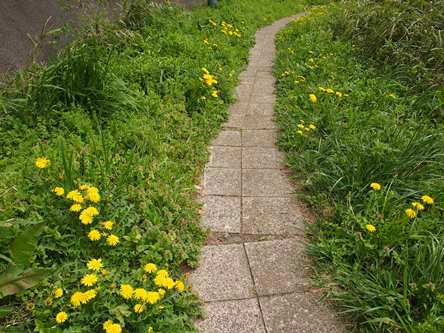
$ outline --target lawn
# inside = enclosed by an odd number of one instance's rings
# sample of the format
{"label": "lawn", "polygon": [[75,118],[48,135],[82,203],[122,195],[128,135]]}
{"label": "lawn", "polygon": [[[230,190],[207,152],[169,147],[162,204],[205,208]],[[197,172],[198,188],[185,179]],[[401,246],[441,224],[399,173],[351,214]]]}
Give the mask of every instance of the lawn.
{"label": "lawn", "polygon": [[304,1],[222,0],[217,8],[200,8],[189,12],[170,6],[151,6],[142,0],[126,10],[118,22],[91,24],[61,55],[46,66],[35,66],[20,72],[0,90],[0,293],[0,331],[5,332],[39,332],[44,333],[73,332],[195,332],[192,321],[200,315],[199,302],[186,283],[186,269],[196,266],[200,249],[207,235],[199,226],[199,205],[196,200],[197,188],[207,156],[206,147],[225,119],[241,69],[245,66],[256,29],[281,17],[303,10]]}
{"label": "lawn", "polygon": [[[435,13],[422,8],[411,11],[411,6],[427,6],[412,2],[410,7],[372,1],[346,2],[342,4],[315,8],[310,15],[286,27],[278,36],[278,57],[275,73],[278,78],[278,103],[276,109],[277,120],[282,131],[279,143],[296,178],[305,187],[303,197],[319,215],[308,230],[312,241],[308,249],[315,259],[315,277],[344,315],[351,320],[358,332],[387,332],[436,333],[444,331],[444,232],[442,199],[444,191],[444,143],[442,117],[443,96],[442,77],[438,74],[443,62],[432,54],[440,54],[432,40],[427,40],[422,28],[407,24],[413,15],[423,15],[416,22],[428,22],[429,32],[442,22],[442,2],[437,1]],[[374,52],[364,52],[363,45],[375,42]],[[372,35],[374,31],[393,35],[383,37]],[[390,26],[394,17],[403,24]],[[398,34],[397,28],[408,30]]]}

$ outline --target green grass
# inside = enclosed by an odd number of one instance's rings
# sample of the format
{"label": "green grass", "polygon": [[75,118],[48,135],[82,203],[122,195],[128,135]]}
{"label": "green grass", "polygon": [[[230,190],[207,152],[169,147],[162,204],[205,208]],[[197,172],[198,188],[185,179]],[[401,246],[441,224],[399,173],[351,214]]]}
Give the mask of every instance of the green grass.
{"label": "green grass", "polygon": [[[438,93],[429,89],[419,94],[417,87],[407,86],[398,81],[397,66],[387,65],[375,69],[358,56],[360,49],[336,30],[343,9],[342,5],[317,9],[312,15],[284,29],[278,36],[278,58],[275,70],[278,81],[277,119],[282,131],[279,141],[280,147],[287,152],[288,163],[306,190],[304,197],[320,215],[310,229],[312,240],[309,251],[316,259],[318,277],[342,312],[350,318],[359,332],[382,332],[436,333],[444,331],[444,235],[442,199],[444,191],[444,148],[443,126],[433,116],[433,110],[439,109],[439,99],[430,98]],[[421,202],[422,195],[429,195],[435,199],[434,205],[425,205],[424,211],[416,211],[418,217],[409,219],[405,212],[415,202]],[[374,182],[381,184],[381,191],[372,190],[369,185]],[[310,102],[309,94],[316,94],[317,103]],[[371,232],[366,228],[371,224],[377,231]],[[315,130],[305,130],[311,123],[315,126]],[[427,101],[419,106],[417,100]]]}
{"label": "green grass", "polygon": [[[1,299],[0,326],[2,332],[102,332],[102,324],[109,319],[122,325],[124,332],[147,332],[151,326],[154,332],[195,332],[192,321],[200,314],[198,301],[188,289],[183,292],[168,292],[166,297],[141,314],[134,314],[133,307],[136,301],[125,301],[118,293],[120,285],[126,283],[151,289],[155,287],[150,276],[144,275],[141,267],[149,261],[167,270],[174,279],[184,279],[183,267],[196,265],[200,248],[207,234],[199,227],[198,205],[195,199],[196,189],[207,157],[206,146],[226,117],[238,74],[246,62],[256,29],[280,17],[296,13],[303,9],[304,1],[224,0],[216,9],[204,8],[188,12],[170,6],[152,7],[143,1],[123,15],[118,23],[92,26],[57,59],[44,67],[37,66],[19,73],[0,93],[0,254],[0,272],[4,271],[15,251],[11,244],[28,225],[35,223],[43,226],[36,244],[28,243],[33,255],[25,268],[47,268],[47,276],[35,287]],[[91,227],[80,224],[77,215],[69,211],[69,200],[58,198],[50,191],[56,186],[63,186],[67,192],[78,187],[82,183],[89,183],[99,188],[102,199],[98,206],[100,215]],[[103,258],[108,275],[99,277],[98,296],[91,302],[75,309],[70,304],[70,297],[76,290],[85,290],[78,281],[87,272],[86,263],[90,258]],[[120,237],[120,244],[111,248],[102,240],[94,244],[86,236],[92,226],[101,229],[97,221],[112,220],[116,223],[112,232]],[[203,66],[217,78],[218,84],[210,89],[200,81]],[[221,21],[227,21],[240,31],[241,37],[228,36],[221,32]],[[44,156],[51,160],[50,168],[39,170],[34,166],[34,158]],[[69,320],[59,326],[54,319],[59,311],[68,312]],[[64,290],[63,298],[55,298],[53,292],[57,286]],[[220,98],[210,96],[213,88],[220,91]]]}

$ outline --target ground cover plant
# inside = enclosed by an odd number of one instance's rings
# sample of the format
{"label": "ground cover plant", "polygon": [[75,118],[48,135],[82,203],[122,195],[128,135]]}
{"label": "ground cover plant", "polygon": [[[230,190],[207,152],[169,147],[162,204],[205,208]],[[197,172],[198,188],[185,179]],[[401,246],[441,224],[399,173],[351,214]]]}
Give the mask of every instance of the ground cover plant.
{"label": "ground cover plant", "polygon": [[[444,232],[442,199],[444,192],[444,150],[443,125],[433,111],[442,108],[439,98],[432,98],[443,94],[439,87],[420,89],[399,77],[399,68],[391,63],[374,65],[375,59],[366,59],[361,52],[361,48],[337,27],[346,23],[336,21],[344,16],[344,5],[317,8],[308,16],[290,25],[278,35],[278,57],[275,70],[278,81],[278,103],[276,109],[277,120],[282,130],[278,145],[287,153],[288,163],[306,190],[304,197],[319,214],[319,218],[310,228],[311,243],[309,250],[316,260],[317,277],[339,307],[356,324],[356,332],[394,332],[436,333],[444,331]],[[427,101],[419,105],[418,100]]]}
{"label": "ground cover plant", "polygon": [[195,266],[206,233],[198,226],[198,205],[195,198],[201,170],[207,158],[206,146],[226,116],[238,75],[245,62],[257,27],[301,10],[303,1],[223,0],[217,8],[203,8],[187,12],[169,5],[151,5],[146,1],[132,1],[115,23],[96,22],[65,50],[62,55],[47,66],[36,66],[20,73],[0,90],[0,331],[5,332],[194,332],[192,319],[199,315],[198,301],[187,286],[183,268]]}

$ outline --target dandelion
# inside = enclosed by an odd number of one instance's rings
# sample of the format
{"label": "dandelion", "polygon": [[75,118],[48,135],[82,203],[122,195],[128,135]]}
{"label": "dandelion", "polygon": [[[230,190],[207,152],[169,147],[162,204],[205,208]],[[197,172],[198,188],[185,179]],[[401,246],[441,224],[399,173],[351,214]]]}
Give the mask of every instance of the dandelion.
{"label": "dandelion", "polygon": [[82,184],[79,186],[79,190],[88,190],[90,187],[90,185],[86,184]]}
{"label": "dandelion", "polygon": [[70,191],[67,195],[66,198],[71,200],[75,202],[80,204],[83,203],[84,199],[80,192],[77,190],[72,190],[74,191]]}
{"label": "dandelion", "polygon": [[88,238],[92,241],[96,241],[100,240],[101,236],[102,236],[101,234],[98,230],[94,229],[92,229],[88,234]]}
{"label": "dandelion", "polygon": [[53,190],[53,191],[56,195],[57,196],[63,196],[65,192],[63,188],[61,187],[55,187]]}
{"label": "dandelion", "polygon": [[109,246],[116,246],[119,242],[119,237],[113,234],[112,234],[107,237],[106,241]]}
{"label": "dandelion", "polygon": [[61,324],[64,323],[67,319],[68,321],[68,314],[66,312],[62,311],[60,312],[56,315],[56,319],[55,317],[57,323]]}
{"label": "dandelion", "polygon": [[92,223],[95,216],[96,216],[100,213],[99,212],[95,207],[89,206],[91,207],[86,208],[80,213],[79,218],[82,224],[83,224],[87,225]]}
{"label": "dandelion", "polygon": [[408,218],[412,219],[416,217],[417,213],[415,212],[416,211],[410,208],[409,208],[405,210],[405,214],[406,214]]}
{"label": "dandelion", "polygon": [[309,94],[309,98],[310,100],[313,104],[317,103],[317,96],[314,94]]}
{"label": "dandelion", "polygon": [[106,333],[121,333],[122,331],[122,329],[120,325],[118,324],[114,323],[112,324],[106,329]]}
{"label": "dandelion", "polygon": [[47,168],[50,164],[50,160],[45,157],[39,157],[35,159],[35,166],[40,169],[42,169]]}
{"label": "dandelion", "polygon": [[95,298],[97,295],[97,291],[93,289],[91,289],[83,293],[83,302],[84,304]]}
{"label": "dandelion", "polygon": [[139,304],[134,305],[134,312],[138,314],[142,313],[145,310],[145,306],[143,304],[137,303]]}
{"label": "dandelion", "polygon": [[165,295],[166,291],[164,289],[160,288],[158,290],[158,295],[159,293],[160,297],[163,297]]}
{"label": "dandelion", "polygon": [[112,320],[108,320],[103,323],[103,328],[105,331],[109,329],[108,328],[112,325],[113,325],[113,321]]}
{"label": "dandelion", "polygon": [[113,226],[114,223],[111,221],[104,221],[106,222],[102,222],[103,229],[104,227],[107,230],[112,230]]}
{"label": "dandelion", "polygon": [[165,278],[163,283],[163,287],[167,287],[165,288],[170,289],[174,288],[175,284],[174,280],[170,278]]}
{"label": "dandelion", "polygon": [[63,289],[59,288],[56,288],[53,293],[55,298],[61,298],[63,295],[64,294]]}
{"label": "dandelion", "polygon": [[97,283],[98,280],[96,275],[94,274],[87,274],[81,279],[81,283],[86,286],[90,287]]}
{"label": "dandelion", "polygon": [[422,201],[426,204],[432,205],[434,203],[434,199],[431,197],[427,195],[423,195],[421,198]]}
{"label": "dandelion", "polygon": [[96,203],[100,202],[101,198],[101,197],[97,188],[95,187],[90,187],[87,189],[86,198],[86,199],[94,203]]}
{"label": "dandelion", "polygon": [[311,124],[308,126],[311,130],[315,130],[316,128],[317,127],[313,124]]}
{"label": "dandelion", "polygon": [[100,259],[91,259],[87,264],[88,269],[95,271],[99,271],[103,266],[102,261],[102,259],[98,258]]}
{"label": "dandelion", "polygon": [[128,284],[122,284],[120,288],[120,295],[125,299],[131,299],[133,296],[134,290],[132,286]]}
{"label": "dandelion", "polygon": [[424,205],[419,202],[412,202],[412,207],[420,211],[421,211],[425,209]]}
{"label": "dandelion", "polygon": [[218,90],[214,90],[211,92],[211,96],[216,98],[219,97],[219,93],[220,93]]}
{"label": "dandelion", "polygon": [[377,191],[381,190],[381,185],[378,183],[374,182],[370,184],[370,186],[373,190]]}
{"label": "dandelion", "polygon": [[334,90],[330,88],[328,88],[324,91],[329,94],[333,94],[334,92]]}
{"label": "dandelion", "polygon": [[366,226],[367,232],[368,230],[371,234],[372,233],[376,231],[376,227],[375,226],[371,224],[367,224]]}
{"label": "dandelion", "polygon": [[157,270],[157,266],[153,263],[149,263],[144,266],[144,271],[148,273],[152,273],[156,271]]}
{"label": "dandelion", "polygon": [[77,291],[71,295],[70,301],[73,307],[77,307],[81,305],[83,298],[84,300],[84,296],[82,292]]}
{"label": "dandelion", "polygon": [[303,131],[299,130],[295,132],[297,133],[297,134],[302,136],[303,135]]}
{"label": "dandelion", "polygon": [[157,272],[157,276],[165,277],[165,278],[169,276],[169,274],[167,270],[162,269]]}
{"label": "dandelion", "polygon": [[183,292],[185,290],[185,286],[183,282],[179,280],[175,282],[175,289],[179,292]]}
{"label": "dandelion", "polygon": [[82,208],[83,207],[79,204],[75,204],[71,205],[71,206],[69,210],[73,212],[80,212],[80,211]]}
{"label": "dandelion", "polygon": [[304,129],[306,127],[301,123],[296,126],[300,129]]}
{"label": "dandelion", "polygon": [[158,302],[161,298],[161,295],[157,292],[156,292],[148,291],[150,292],[146,292],[144,300],[150,304],[154,304]]}
{"label": "dandelion", "polygon": [[343,93],[339,92],[334,93],[339,97],[342,97],[343,95]]}

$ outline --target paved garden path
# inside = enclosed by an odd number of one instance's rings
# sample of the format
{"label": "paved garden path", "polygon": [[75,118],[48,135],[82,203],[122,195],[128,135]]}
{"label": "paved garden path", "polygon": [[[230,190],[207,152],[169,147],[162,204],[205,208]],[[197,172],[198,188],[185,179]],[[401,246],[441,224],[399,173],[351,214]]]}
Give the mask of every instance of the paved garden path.
{"label": "paved garden path", "polygon": [[273,109],[275,101],[272,65],[275,54],[275,34],[298,15],[280,20],[258,31],[256,37],[256,46],[251,50],[249,67],[241,74],[241,82],[237,90],[238,100],[230,109],[230,118],[210,148],[210,159],[205,172],[202,192],[203,208],[203,225],[211,230],[209,242],[203,249],[199,268],[191,274],[190,281],[194,289],[205,303],[206,318],[196,324],[202,333],[332,333],[343,332],[343,328],[326,306],[318,302],[319,294],[309,289],[307,274],[309,269],[304,252],[304,212],[292,194],[294,189],[282,164],[282,156],[275,146],[277,131],[273,118]]}

